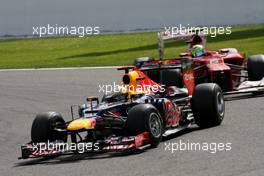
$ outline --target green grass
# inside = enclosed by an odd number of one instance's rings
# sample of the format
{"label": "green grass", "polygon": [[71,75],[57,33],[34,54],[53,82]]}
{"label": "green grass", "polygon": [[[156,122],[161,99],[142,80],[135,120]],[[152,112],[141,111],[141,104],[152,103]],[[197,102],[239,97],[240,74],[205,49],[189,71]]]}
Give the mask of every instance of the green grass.
{"label": "green grass", "polygon": [[[32,68],[55,67],[103,66],[112,65],[128,65],[133,62],[134,58],[146,56],[158,57],[157,42],[157,36],[156,32],[149,32],[145,33],[121,34],[90,36],[81,38],[77,37],[40,38],[28,39],[20,39],[0,40],[0,68]],[[237,48],[239,51],[248,55],[255,54],[264,53],[264,24],[260,24],[258,25],[248,26],[232,27],[232,35],[219,35],[214,38],[208,37],[208,49],[216,49],[232,47]],[[166,44],[166,55],[176,55],[186,50],[186,45],[184,41],[174,43]]]}

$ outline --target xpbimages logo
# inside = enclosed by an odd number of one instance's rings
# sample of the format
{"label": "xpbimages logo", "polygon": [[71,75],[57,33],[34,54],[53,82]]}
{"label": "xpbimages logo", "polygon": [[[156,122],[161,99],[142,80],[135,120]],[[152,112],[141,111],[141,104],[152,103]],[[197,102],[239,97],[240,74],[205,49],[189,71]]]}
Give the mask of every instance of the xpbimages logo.
{"label": "xpbimages logo", "polygon": [[96,35],[100,34],[100,27],[98,26],[61,26],[57,24],[53,25],[47,24],[48,25],[40,26],[33,26],[32,28],[33,32],[33,36],[36,36],[41,37],[50,35],[51,36],[56,36],[73,35],[83,37],[87,35]]}
{"label": "xpbimages logo", "polygon": [[33,143],[32,146],[33,148],[31,149],[35,152],[39,152],[37,153],[42,154],[49,152],[51,153],[56,152],[60,152],[60,153],[72,151],[78,151],[78,153],[83,153],[89,151],[98,151],[99,149],[99,143],[94,143],[90,142],[86,143],[81,142],[79,143],[73,143],[55,142],[51,142],[49,141],[45,143]]}
{"label": "xpbimages logo", "polygon": [[205,26],[199,26],[201,27],[194,26],[190,26],[189,24],[185,26],[185,25],[180,24],[177,26],[168,26],[164,27],[164,33],[168,34],[169,35],[177,35],[182,34],[180,35],[189,34],[202,33],[209,36],[214,38],[215,37],[218,35],[230,35],[232,32],[232,27],[230,26],[209,26],[211,27]]}
{"label": "xpbimages logo", "polygon": [[179,142],[165,142],[164,145],[164,150],[173,153],[177,151],[205,151],[214,154],[220,151],[231,151],[232,147],[232,143],[228,142],[229,143],[223,143],[209,142],[211,143],[205,142],[193,142],[188,140],[186,141],[179,140]]}
{"label": "xpbimages logo", "polygon": [[111,93],[112,92],[117,93],[115,92],[120,92],[124,93],[129,92],[145,92],[146,94],[151,92],[155,93],[160,92],[166,92],[165,85],[143,85],[135,85],[137,86],[131,85],[126,85],[120,84],[122,85],[115,83],[117,82],[113,82],[113,84],[102,85],[98,85],[99,91],[100,92],[107,94]]}

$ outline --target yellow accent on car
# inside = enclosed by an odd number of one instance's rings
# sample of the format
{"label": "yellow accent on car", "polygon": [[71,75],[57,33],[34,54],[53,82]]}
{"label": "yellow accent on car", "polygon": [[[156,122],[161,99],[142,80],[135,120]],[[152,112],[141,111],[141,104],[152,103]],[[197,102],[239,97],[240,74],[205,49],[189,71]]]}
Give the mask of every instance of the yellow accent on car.
{"label": "yellow accent on car", "polygon": [[128,97],[130,97],[132,95],[145,93],[141,90],[139,90],[138,86],[138,82],[137,80],[139,77],[138,73],[135,71],[130,71],[130,72],[124,75],[123,78],[122,83],[123,81],[124,87],[123,85],[123,90],[121,91],[126,92],[128,93]]}
{"label": "yellow accent on car", "polygon": [[96,122],[94,118],[87,119],[85,118],[79,118],[81,119],[77,119],[71,122],[70,123],[67,127],[67,130],[71,131],[75,131],[83,129],[93,129],[95,126],[95,122]]}
{"label": "yellow accent on car", "polygon": [[128,76],[129,80],[130,80],[129,83],[131,85],[132,85],[136,86],[137,84],[137,80],[136,80],[139,76],[137,72],[135,71],[130,71],[130,72],[124,75],[123,79],[123,83],[126,84],[128,84],[124,82],[124,77]]}

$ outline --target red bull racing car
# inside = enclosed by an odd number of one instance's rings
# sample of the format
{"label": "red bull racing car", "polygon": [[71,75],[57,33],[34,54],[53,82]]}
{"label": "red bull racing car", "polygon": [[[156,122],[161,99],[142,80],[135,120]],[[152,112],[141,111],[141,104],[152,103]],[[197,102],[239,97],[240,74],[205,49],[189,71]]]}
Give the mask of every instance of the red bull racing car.
{"label": "red bull racing car", "polygon": [[[247,58],[241,54],[234,48],[229,48],[221,49],[218,51],[210,51],[206,49],[206,35],[200,30],[198,34],[195,30],[194,32],[174,34],[163,32],[158,33],[159,45],[159,60],[154,60],[153,58],[147,57],[139,58],[135,59],[134,65],[138,68],[158,67],[161,65],[170,65],[172,61],[164,59],[164,46],[166,42],[170,42],[182,40],[186,40],[188,44],[188,49],[186,53],[182,53],[174,59],[179,59],[178,63],[180,64],[183,57],[190,60],[193,73],[196,85],[202,83],[210,82],[218,84],[221,87],[225,94],[234,94],[247,93],[260,94],[264,93],[264,55],[254,55]],[[145,72],[149,77],[158,82],[162,82],[162,80],[166,80],[174,77],[173,80],[176,81],[178,86],[182,87],[182,76],[179,70],[174,69],[164,74],[164,75],[150,71]],[[194,51],[197,46],[205,49],[199,51],[199,56]]]}
{"label": "red bull racing car", "polygon": [[[170,60],[170,66],[162,65],[157,68],[148,67],[140,70],[135,67],[121,67],[117,70],[124,70],[125,72],[122,78],[122,84],[119,91],[104,96],[101,101],[96,97],[88,97],[86,103],[80,106],[71,106],[72,120],[66,122],[60,113],[54,112],[41,113],[36,116],[33,122],[31,130],[31,142],[21,146],[22,155],[20,159],[48,157],[77,154],[89,152],[132,152],[144,149],[146,147],[157,147],[163,137],[172,134],[189,127],[191,125],[196,124],[200,127],[205,128],[220,125],[224,117],[225,111],[225,106],[221,89],[217,84],[209,83],[205,83],[194,87],[194,77],[190,66],[188,60],[183,60],[179,65],[178,60]],[[151,70],[157,73],[170,74],[170,69],[175,69],[179,70],[183,76],[182,82],[185,86],[181,88],[169,80],[163,85],[157,83],[143,73]],[[76,113],[79,115],[74,117]]]}

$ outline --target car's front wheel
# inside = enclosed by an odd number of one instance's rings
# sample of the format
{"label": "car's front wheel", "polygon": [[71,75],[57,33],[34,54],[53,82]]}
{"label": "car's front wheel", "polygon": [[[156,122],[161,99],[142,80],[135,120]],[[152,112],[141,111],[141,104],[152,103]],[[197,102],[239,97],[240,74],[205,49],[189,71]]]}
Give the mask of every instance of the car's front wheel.
{"label": "car's front wheel", "polygon": [[61,115],[62,114],[60,114],[56,112],[45,112],[47,113],[42,113],[37,115],[34,120],[32,125],[31,132],[31,138],[32,142],[43,142],[59,140],[66,142],[67,140],[67,135],[66,135],[55,130],[57,128],[63,128],[65,124],[65,122]]}
{"label": "car's front wheel", "polygon": [[247,67],[249,79],[251,81],[256,81],[261,80],[264,76],[264,55],[252,55],[254,56],[250,56],[247,61]]}
{"label": "car's front wheel", "polygon": [[163,122],[161,117],[158,111],[153,105],[149,104],[140,104],[131,108],[128,113],[128,118],[126,122],[126,127],[125,129],[129,135],[137,135],[144,132],[148,132],[149,134],[151,147],[157,147],[161,140],[163,132]]}
{"label": "car's front wheel", "polygon": [[205,84],[200,84],[196,86],[191,100],[191,105],[195,121],[198,126],[204,128],[209,127],[216,126],[221,124],[223,120],[225,112],[225,104],[222,91],[220,87],[216,84],[212,83],[203,83]]}

